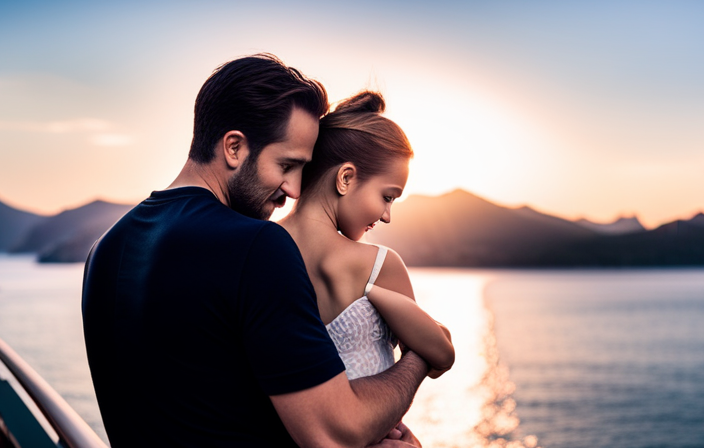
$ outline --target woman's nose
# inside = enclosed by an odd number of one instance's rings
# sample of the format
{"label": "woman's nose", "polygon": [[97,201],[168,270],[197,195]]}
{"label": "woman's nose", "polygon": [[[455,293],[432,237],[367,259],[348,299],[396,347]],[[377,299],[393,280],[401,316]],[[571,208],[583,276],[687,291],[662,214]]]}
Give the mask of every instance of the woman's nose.
{"label": "woman's nose", "polygon": [[387,208],[382,215],[380,220],[383,222],[387,224],[391,222],[391,219],[390,208]]}

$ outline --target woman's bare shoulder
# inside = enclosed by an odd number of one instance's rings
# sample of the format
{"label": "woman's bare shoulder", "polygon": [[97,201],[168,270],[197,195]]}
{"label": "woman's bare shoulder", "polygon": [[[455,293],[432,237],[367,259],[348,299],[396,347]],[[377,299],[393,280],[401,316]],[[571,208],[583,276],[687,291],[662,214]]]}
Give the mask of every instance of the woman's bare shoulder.
{"label": "woman's bare shoulder", "polygon": [[407,267],[399,254],[392,249],[389,248],[383,265],[376,282],[378,286],[398,292],[414,299],[412,287]]}
{"label": "woman's bare shoulder", "polygon": [[330,250],[326,251],[326,264],[330,270],[337,272],[344,271],[353,272],[357,275],[362,274],[368,276],[371,272],[377,252],[377,247],[368,244],[352,241],[342,237],[336,243]]}
{"label": "woman's bare shoulder", "polygon": [[328,246],[321,255],[319,265],[320,273],[331,292],[330,296],[335,300],[343,304],[348,304],[364,295],[364,288],[371,272],[377,252],[376,247],[351,241],[342,237]]}

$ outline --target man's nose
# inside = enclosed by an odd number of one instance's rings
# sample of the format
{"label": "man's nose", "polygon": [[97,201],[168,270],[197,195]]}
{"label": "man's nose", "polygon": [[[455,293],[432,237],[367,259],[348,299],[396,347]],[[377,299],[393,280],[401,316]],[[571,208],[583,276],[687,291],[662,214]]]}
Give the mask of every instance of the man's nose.
{"label": "man's nose", "polygon": [[280,187],[283,192],[289,197],[296,200],[300,197],[300,187],[301,183],[300,180],[286,180]]}

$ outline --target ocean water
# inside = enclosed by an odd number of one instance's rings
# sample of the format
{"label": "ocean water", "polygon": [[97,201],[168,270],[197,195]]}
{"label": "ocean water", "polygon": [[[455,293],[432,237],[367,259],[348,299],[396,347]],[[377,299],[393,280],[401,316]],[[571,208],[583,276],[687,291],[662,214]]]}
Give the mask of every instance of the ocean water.
{"label": "ocean water", "polygon": [[0,337],[8,344],[50,384],[103,439],[107,442],[91,380],[83,340],[81,310],[80,306],[83,264],[37,264],[32,256],[0,255]]}
{"label": "ocean water", "polygon": [[[405,420],[427,448],[460,447],[522,448],[597,447],[704,447],[704,269],[623,271],[528,271],[441,269],[411,269],[411,276],[419,305],[451,329],[457,355],[455,366],[439,379],[424,381]],[[0,256],[0,338],[4,339],[67,400],[103,439],[107,441],[92,387],[83,345],[80,303],[83,264],[37,265],[30,256]]]}
{"label": "ocean water", "polygon": [[509,368],[510,379],[517,386],[513,396],[520,421],[520,433],[535,435],[543,447],[704,447],[704,269],[677,270],[652,270],[515,273],[500,276],[485,289],[485,298],[494,315],[494,329],[502,362]]}

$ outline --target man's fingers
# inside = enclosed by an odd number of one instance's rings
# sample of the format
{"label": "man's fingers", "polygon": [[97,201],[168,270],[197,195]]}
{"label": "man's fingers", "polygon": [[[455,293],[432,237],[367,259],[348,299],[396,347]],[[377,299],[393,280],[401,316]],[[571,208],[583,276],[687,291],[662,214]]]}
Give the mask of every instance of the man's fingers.
{"label": "man's fingers", "polygon": [[420,448],[422,443],[418,440],[407,426],[401,421],[396,427],[402,434],[400,441],[408,442],[411,446]]}
{"label": "man's fingers", "polygon": [[379,444],[371,445],[366,448],[395,448],[393,447],[400,448],[417,448],[418,446],[399,440],[383,439]]}
{"label": "man's fingers", "polygon": [[394,428],[387,434],[386,438],[388,439],[397,440],[401,439],[403,435],[402,431],[397,428]]}

